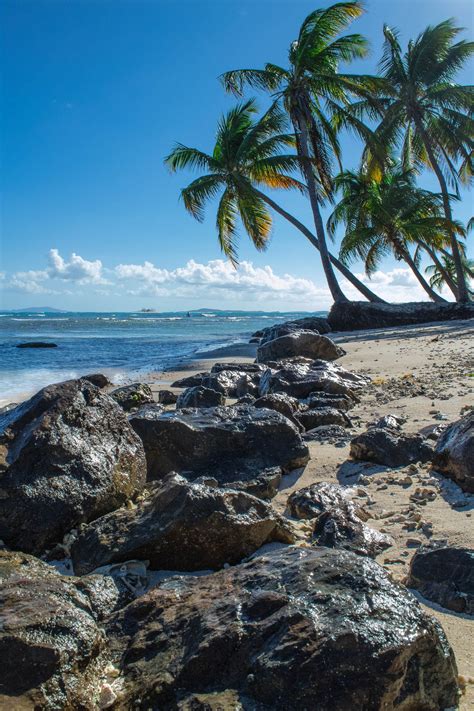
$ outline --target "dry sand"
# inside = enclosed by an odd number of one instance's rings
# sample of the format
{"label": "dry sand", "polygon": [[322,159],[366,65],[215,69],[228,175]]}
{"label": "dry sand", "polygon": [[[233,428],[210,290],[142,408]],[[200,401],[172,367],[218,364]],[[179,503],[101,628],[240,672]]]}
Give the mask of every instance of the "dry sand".
{"label": "dry sand", "polygon": [[[348,353],[337,362],[350,370],[370,375],[374,385],[364,394],[359,405],[349,413],[355,425],[351,431],[357,433],[365,430],[367,424],[381,416],[392,413],[405,418],[404,432],[416,432],[427,426],[456,420],[466,406],[474,406],[474,323],[459,322],[338,334],[331,335]],[[348,461],[350,447],[310,442],[311,460],[305,469],[284,477],[281,489],[274,501],[275,506],[284,511],[288,495],[293,491],[318,481],[326,481],[353,486],[362,503],[368,503],[372,518],[368,524],[387,533],[393,538],[393,546],[379,556],[378,560],[396,580],[403,580],[416,546],[429,540],[446,540],[449,544],[474,547],[474,495],[464,495],[458,487],[443,477],[431,473],[428,465],[393,469]],[[460,707],[463,711],[474,710],[474,619],[447,611],[421,598],[424,608],[440,621],[455,652],[460,676],[468,681]],[[207,354],[208,360],[188,361],[179,370],[155,375],[151,384],[154,391],[169,387],[174,380],[187,374],[207,370],[217,361],[249,361],[255,353],[255,346],[221,349]],[[414,503],[410,498],[418,487],[428,490],[431,499],[422,505],[414,504],[416,522],[410,519]],[[411,482],[401,483],[409,475]]]}

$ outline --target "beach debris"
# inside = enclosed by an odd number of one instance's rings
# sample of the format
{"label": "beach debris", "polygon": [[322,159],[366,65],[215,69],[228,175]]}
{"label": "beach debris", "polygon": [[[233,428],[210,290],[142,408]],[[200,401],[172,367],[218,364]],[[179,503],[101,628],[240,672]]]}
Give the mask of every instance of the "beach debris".
{"label": "beach debris", "polygon": [[309,358],[331,361],[335,360],[344,355],[346,351],[332,341],[329,337],[307,330],[296,330],[289,333],[277,337],[272,340],[268,340],[261,342],[257,350],[257,361],[261,363],[299,356]]}
{"label": "beach debris", "polygon": [[474,411],[471,411],[461,419],[448,426],[438,439],[433,458],[433,465],[434,469],[453,479],[464,491],[474,493]]}
{"label": "beach debris", "polygon": [[433,452],[432,444],[420,434],[406,434],[387,427],[383,428],[371,427],[364,433],[357,435],[351,442],[350,455],[354,460],[370,461],[390,467],[404,466],[414,462],[425,462],[431,459]]}
{"label": "beach debris", "polygon": [[421,548],[412,559],[406,583],[408,587],[416,589],[427,599],[437,603],[446,608],[459,613],[474,614],[474,551],[470,549],[461,547],[441,546],[430,548]]}
{"label": "beach debris", "polygon": [[269,504],[244,492],[191,482],[176,474],[171,474],[155,486],[151,494],[132,511],[121,509],[101,517],[82,529],[71,550],[76,573],[83,575],[92,572],[103,572],[101,566],[133,559],[146,559],[152,569],[190,571],[221,568],[225,563],[235,564],[267,542],[276,541],[291,543],[295,541],[290,522],[282,518]]}
{"label": "beach debris", "polygon": [[188,388],[181,393],[178,398],[176,404],[177,409],[189,408],[210,407],[222,405],[225,405],[225,396],[220,392],[200,385]]}
{"label": "beach debris", "polygon": [[145,404],[154,402],[152,390],[149,385],[142,383],[134,383],[129,385],[118,388],[112,391],[110,395],[126,412],[130,412]]}
{"label": "beach debris", "polygon": [[39,552],[61,540],[70,529],[118,507],[137,494],[145,484],[146,464],[143,445],[129,424],[125,414],[110,397],[89,382],[79,379],[48,386],[14,410],[0,416],[0,443],[6,452],[1,479],[0,516],[0,537],[11,547],[29,552]]}
{"label": "beach debris", "polygon": [[[407,708],[444,709],[458,705],[457,671],[454,656],[439,624],[423,610],[417,601],[402,585],[396,584],[385,570],[371,559],[341,550],[319,547],[310,548],[290,546],[262,554],[245,563],[203,577],[171,577],[111,617],[106,629],[114,655],[124,661],[121,671],[124,678],[122,705],[129,707],[138,696],[154,708],[177,707],[183,698],[193,698],[197,689],[205,689],[208,700],[215,694],[219,701],[224,689],[231,689],[235,699],[245,698],[248,707],[287,708],[291,698],[291,708],[331,710],[353,708],[355,698],[360,708],[381,708],[387,698],[402,698]],[[195,641],[199,629],[199,645]],[[172,668],[173,674],[162,672]]]}

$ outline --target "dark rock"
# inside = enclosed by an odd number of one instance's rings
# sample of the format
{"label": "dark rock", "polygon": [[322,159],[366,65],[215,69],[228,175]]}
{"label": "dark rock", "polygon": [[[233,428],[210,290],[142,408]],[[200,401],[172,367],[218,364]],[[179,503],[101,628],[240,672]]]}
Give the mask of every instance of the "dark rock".
{"label": "dark rock", "polygon": [[127,413],[145,404],[154,402],[153,394],[149,385],[140,383],[134,383],[127,386],[121,387],[111,392],[110,395]]}
{"label": "dark rock", "polygon": [[351,442],[350,455],[354,460],[371,461],[389,467],[396,467],[405,466],[412,463],[429,461],[433,454],[433,445],[420,434],[407,434],[388,428],[370,428],[366,432],[356,436]]}
{"label": "dark rock", "polygon": [[112,399],[89,382],[82,380],[74,380],[46,387],[25,403],[0,417],[1,480],[0,485],[0,537],[8,546],[31,552],[39,552],[46,546],[62,540],[64,534],[80,522],[89,521],[121,505],[141,489],[145,480],[146,464],[142,443],[129,425],[125,414]]}
{"label": "dark rock", "polygon": [[178,409],[193,407],[195,408],[204,407],[210,407],[222,405],[225,405],[225,397],[222,393],[203,386],[194,386],[183,391],[179,396],[176,405]]}
{"label": "dark rock", "polygon": [[[348,495],[347,491],[344,487],[326,482],[320,482],[296,491],[292,493],[288,499],[288,505],[291,515],[300,519],[310,519],[318,517],[320,514],[334,508],[343,506],[348,501]],[[366,521],[368,516],[364,509],[360,507],[356,507],[356,512],[359,519]]]}
{"label": "dark rock", "polygon": [[189,571],[220,568],[226,563],[235,564],[267,542],[276,541],[291,543],[295,540],[289,524],[265,502],[244,492],[217,488],[190,482],[178,475],[171,474],[156,486],[150,495],[131,510],[123,508],[98,519],[82,529],[71,550],[75,573],[84,575],[103,565],[134,559],[147,559],[152,569]]}
{"label": "dark rock", "polygon": [[0,408],[0,415],[9,412],[17,407],[18,407],[18,403],[9,403],[1,407]]}
{"label": "dark rock", "polygon": [[158,393],[158,402],[163,405],[171,405],[176,404],[178,395],[172,391],[168,390],[159,390]]}
{"label": "dark rock", "polygon": [[308,431],[320,426],[329,425],[339,425],[343,427],[351,426],[351,421],[345,412],[336,409],[331,407],[326,407],[318,409],[312,409],[297,413],[295,417],[300,422],[304,429]]}
{"label": "dark rock", "polygon": [[228,397],[240,397],[246,394],[254,394],[258,393],[258,383],[260,379],[260,374],[250,374],[244,371],[233,370],[221,370],[217,372],[213,372],[203,377],[201,382],[202,386],[219,392]]}
{"label": "dark rock", "polygon": [[363,329],[373,329],[393,326],[408,325],[432,322],[474,318],[474,305],[470,304],[417,302],[397,304],[360,302],[334,303],[328,317],[329,324],[334,331],[349,331]]}
{"label": "dark rock", "polygon": [[409,574],[406,582],[407,586],[416,589],[427,599],[437,603],[446,608],[459,613],[474,614],[474,551],[466,548],[443,547],[432,549],[420,549],[414,556],[411,561]]}
{"label": "dark rock", "polygon": [[275,361],[296,356],[333,361],[345,354],[345,351],[326,336],[320,335],[310,331],[299,330],[279,337],[261,344],[258,348],[257,353],[257,359],[259,363],[266,363],[269,361]]}
{"label": "dark rock", "polygon": [[451,478],[465,491],[474,493],[474,412],[472,411],[464,417],[451,425],[439,436],[433,458],[433,467]]}
{"label": "dark rock", "polygon": [[172,383],[171,387],[184,388],[192,387],[196,386],[201,385],[203,377],[207,376],[209,374],[206,372],[202,373],[199,373],[189,376],[177,380]]}
{"label": "dark rock", "polygon": [[260,337],[252,337],[249,339],[249,343],[252,344],[259,344],[260,342]]}
{"label": "dark rock", "polygon": [[255,403],[256,399],[253,395],[248,394],[243,396],[237,400],[236,405],[252,405]]}
{"label": "dark rock", "polygon": [[261,375],[266,370],[266,366],[256,363],[242,363],[220,362],[214,364],[211,369],[210,373],[219,373],[223,371],[233,372],[237,372],[241,374]]}
{"label": "dark rock", "polygon": [[350,436],[345,428],[339,425],[322,425],[324,426],[319,426],[307,431],[303,436],[304,441],[333,442],[340,442],[347,443]]}
{"label": "dark rock", "polygon": [[107,387],[112,385],[111,381],[104,375],[100,373],[93,373],[95,374],[90,374],[82,376],[82,379],[87,381],[91,383],[100,389]]}
{"label": "dark rock", "polygon": [[284,393],[271,393],[255,400],[254,407],[274,410],[294,421],[293,415],[299,409],[299,403],[297,399]]}
{"label": "dark rock", "polygon": [[321,513],[316,520],[314,530],[314,540],[317,545],[332,548],[339,548],[352,551],[360,555],[374,557],[391,546],[392,542],[389,537],[368,526],[359,519],[357,510],[352,502],[346,500],[340,504]]}
{"label": "dark rock", "polygon": [[[263,499],[271,499],[277,494],[283,473],[281,467],[271,467],[255,472],[249,466],[240,472],[239,476],[244,477],[227,483],[223,481],[222,486],[225,488],[230,488],[240,490]],[[220,479],[224,478],[220,473]]]}
{"label": "dark rock", "polygon": [[0,604],[2,623],[0,627],[0,708],[6,709],[97,709],[101,674],[105,666],[106,639],[98,624],[87,590],[81,590],[74,578],[59,575],[49,566],[30,556],[19,553],[0,552]]}
{"label": "dark rock", "polygon": [[[186,699],[184,709],[258,709],[264,711],[316,710],[321,711],[377,711],[383,708],[432,711],[458,706],[457,671],[454,656],[439,624],[427,614],[404,587],[395,583],[378,563],[346,551],[323,548],[308,549],[288,547],[207,576],[171,578],[114,615],[107,627],[112,655],[120,660],[124,681],[122,708],[131,708],[139,698],[141,707],[169,711],[180,707],[181,700]],[[207,705],[190,705],[204,693]],[[227,706],[212,705],[212,698],[224,699]]]}
{"label": "dark rock", "polygon": [[311,394],[301,402],[306,405],[307,405],[308,409],[319,409],[329,407],[347,412],[355,406],[356,402],[356,398],[339,395],[333,395],[323,392],[319,392]]}
{"label": "dark rock", "polygon": [[162,413],[153,406],[147,406],[131,416],[130,422],[144,443],[149,479],[159,479],[171,471],[190,472],[196,475],[211,474],[222,484],[245,479],[252,479],[267,467],[280,466],[286,471],[305,465],[309,457],[308,448],[303,443],[296,427],[285,417],[274,411],[243,406],[192,409]]}
{"label": "dark rock", "polygon": [[337,364],[319,360],[313,361],[306,359],[299,359],[296,361],[284,362],[276,369],[270,368],[265,371],[260,380],[260,394],[265,395],[272,392],[285,392],[297,398],[305,398],[313,393],[322,391],[330,394],[343,395],[351,398],[356,397],[356,393],[367,387],[370,382],[369,378],[348,371]]}
{"label": "dark rock", "polygon": [[277,324],[252,334],[255,337],[261,339],[262,344],[280,337],[294,332],[303,330],[310,331],[317,334],[324,334],[332,331],[326,319],[318,317],[305,317],[297,320]]}
{"label": "dark rock", "polygon": [[399,417],[392,414],[390,414],[382,417],[377,420],[369,425],[369,428],[386,428],[398,431],[400,431],[403,420]]}
{"label": "dark rock", "polygon": [[54,348],[58,347],[57,344],[50,342],[28,342],[24,343],[21,343],[16,345],[17,348]]}

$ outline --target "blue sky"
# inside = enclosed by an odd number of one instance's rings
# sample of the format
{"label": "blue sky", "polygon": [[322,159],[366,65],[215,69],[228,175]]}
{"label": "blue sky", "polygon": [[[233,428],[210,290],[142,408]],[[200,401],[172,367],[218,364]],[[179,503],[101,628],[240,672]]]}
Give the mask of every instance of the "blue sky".
{"label": "blue sky", "polygon": [[[268,252],[258,255],[242,234],[240,257],[244,264],[236,274],[222,259],[216,240],[212,208],[204,224],[198,224],[184,210],[177,198],[189,175],[170,176],[162,160],[176,141],[210,150],[218,116],[234,102],[222,90],[216,76],[227,69],[261,65],[266,61],[285,63],[287,49],[307,13],[329,3],[304,0],[114,0],[23,0],[3,1],[0,26],[3,75],[1,269],[4,287],[4,309],[37,304],[84,310],[184,309],[205,306],[230,308],[317,309],[328,305],[329,299],[317,254],[301,235],[277,218]],[[353,71],[374,72],[380,55],[383,22],[400,28],[404,42],[428,25],[453,16],[472,38],[474,4],[469,0],[368,0],[366,14],[350,29],[367,35],[373,48],[369,58],[352,66]],[[423,297],[402,264],[387,259],[373,286],[390,298],[404,300]],[[296,195],[277,195],[283,206],[311,226],[310,212],[304,200]],[[360,143],[347,135],[343,140],[345,166],[356,167],[360,154]],[[464,220],[472,215],[472,194],[464,194],[462,203],[456,206],[456,216]],[[467,84],[472,80],[472,66],[458,77]],[[436,184],[429,175],[422,184],[436,190]],[[258,98],[264,109],[265,97]]]}

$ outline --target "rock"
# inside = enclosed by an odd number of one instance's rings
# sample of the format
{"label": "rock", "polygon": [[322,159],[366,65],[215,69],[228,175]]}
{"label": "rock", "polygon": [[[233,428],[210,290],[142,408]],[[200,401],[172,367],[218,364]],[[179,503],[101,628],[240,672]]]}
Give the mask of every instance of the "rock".
{"label": "rock", "polygon": [[82,376],[82,379],[87,381],[91,383],[100,389],[107,387],[112,385],[111,381],[104,375],[100,373],[96,373],[92,374]]}
{"label": "rock", "polygon": [[348,411],[353,408],[357,399],[341,395],[333,395],[323,392],[312,393],[301,402],[306,405],[307,405],[308,409],[319,409],[329,407],[344,411]]}
{"label": "rock", "polygon": [[448,427],[440,436],[437,442],[433,458],[433,467],[452,479],[466,492],[474,493],[474,412],[472,411],[465,416]]}
{"label": "rock", "polygon": [[309,430],[302,436],[305,441],[334,442],[340,442],[347,443],[350,436],[346,429],[345,429],[339,425],[327,425],[323,426],[320,426],[313,429]]}
{"label": "rock", "polygon": [[203,386],[201,385],[186,389],[179,396],[176,405],[178,409],[193,407],[195,408],[204,407],[210,407],[222,405],[225,405],[225,397],[222,393]]}
{"label": "rock", "polygon": [[357,392],[367,387],[370,381],[367,377],[352,373],[336,364],[319,360],[313,361],[305,359],[294,362],[289,361],[281,363],[277,369],[270,368],[262,375],[260,383],[260,395],[265,395],[274,392],[284,392],[297,398],[305,398],[313,393],[322,391],[331,394],[343,395],[353,399]]}
{"label": "rock", "polygon": [[382,417],[372,423],[370,423],[369,428],[386,428],[399,431],[401,428],[403,421],[400,417],[390,414]]}
{"label": "rock", "polygon": [[0,687],[0,708],[8,709],[93,709],[97,700],[100,675],[106,663],[106,641],[86,590],[79,587],[75,578],[62,576],[44,563],[26,554],[0,552],[0,604],[2,623],[0,627],[0,654],[1,664]]}
{"label": "rock", "polygon": [[18,407],[18,403],[9,403],[1,407],[0,408],[0,415],[1,415],[10,411]]}
{"label": "rock", "polygon": [[260,373],[252,374],[248,372],[233,369],[229,370],[222,370],[210,373],[202,378],[201,385],[205,387],[219,392],[228,397],[240,397],[246,394],[250,394],[254,395],[258,394],[258,385],[260,378]]}
{"label": "rock", "polygon": [[189,376],[177,380],[172,383],[171,387],[182,388],[186,388],[201,385],[203,377],[207,376],[209,374],[206,372],[204,373],[199,373]]}
{"label": "rock", "polygon": [[[320,482],[296,491],[292,493],[288,499],[288,505],[291,515],[300,519],[310,519],[318,517],[322,513],[333,508],[342,506],[348,501],[349,495],[347,488],[326,482]],[[362,520],[367,520],[368,516],[363,508],[356,508],[357,516]]]}
{"label": "rock", "polygon": [[235,404],[238,405],[253,405],[257,399],[252,395],[247,394],[237,400]]}
{"label": "rock", "polygon": [[437,603],[446,608],[459,613],[474,614],[474,551],[467,548],[442,547],[433,549],[422,549],[417,552],[412,559],[406,586],[416,589],[427,599]]}
{"label": "rock", "polygon": [[396,467],[405,466],[411,463],[420,461],[425,462],[430,460],[433,453],[432,444],[419,434],[405,434],[392,429],[373,427],[351,440],[350,456],[355,460],[370,461],[389,467]]}
{"label": "rock", "polygon": [[305,317],[297,320],[277,324],[252,334],[255,337],[260,339],[262,344],[280,337],[280,336],[287,335],[296,331],[304,330],[311,331],[317,334],[324,334],[330,332],[331,329],[326,319],[318,317]]}
{"label": "rock", "polygon": [[[169,579],[113,616],[107,627],[112,656],[120,661],[124,678],[122,708],[131,708],[138,698],[142,708],[169,709],[258,709],[262,711],[288,711],[292,709],[314,709],[320,711],[363,711],[400,708],[436,711],[458,706],[457,671],[453,653],[438,622],[425,613],[407,589],[395,583],[375,561],[344,551],[325,548],[310,549],[287,547],[207,576]],[[205,693],[203,704],[188,700]]]}
{"label": "rock", "polygon": [[254,407],[274,410],[294,421],[293,415],[299,409],[299,403],[297,399],[284,393],[271,393],[255,400]]}
{"label": "rock", "polygon": [[266,342],[260,345],[257,350],[257,361],[261,363],[299,356],[315,359],[329,360],[330,361],[335,360],[345,354],[344,350],[333,342],[330,338],[315,333],[311,331],[300,330],[287,334]]}
{"label": "rock", "polygon": [[134,383],[127,386],[121,387],[111,392],[110,395],[127,413],[145,404],[154,402],[152,391],[149,385],[140,383]]}
{"label": "rock", "polygon": [[159,390],[158,393],[158,402],[163,405],[171,405],[176,404],[178,398],[177,394],[170,390]]}
{"label": "rock", "polygon": [[57,344],[50,342],[28,342],[24,343],[21,343],[16,345],[17,348],[54,348],[58,347]]}
{"label": "rock", "polygon": [[223,371],[233,372],[237,372],[241,374],[260,375],[264,372],[266,368],[264,365],[256,363],[246,363],[218,362],[213,365],[210,372],[213,373],[219,373]]}
{"label": "rock", "polygon": [[144,444],[148,468],[149,479],[159,479],[171,471],[190,472],[197,476],[210,473],[222,484],[245,479],[251,479],[268,467],[280,466],[286,471],[304,466],[309,458],[308,448],[303,442],[295,426],[285,417],[274,411],[243,406],[191,409],[162,413],[153,406],[146,406],[130,417],[130,422]]}
{"label": "rock", "polygon": [[72,380],[46,387],[29,400],[0,417],[0,538],[10,547],[30,552],[40,552],[48,545],[61,541],[65,533],[79,523],[91,520],[116,508],[135,495],[144,486],[146,465],[142,443],[129,425],[125,414],[113,400],[89,382],[82,380]]}
{"label": "rock", "polygon": [[244,492],[217,488],[189,482],[181,476],[172,474],[155,486],[151,494],[133,509],[120,509],[100,518],[83,528],[71,550],[75,573],[84,575],[103,565],[134,559],[147,559],[152,569],[190,571],[221,568],[225,564],[235,564],[267,542],[276,541],[292,544],[295,540],[289,524],[265,502]]}
{"label": "rock", "polygon": [[388,536],[373,529],[362,522],[353,503],[347,500],[321,513],[316,520],[314,530],[314,539],[317,545],[332,548],[341,548],[362,555],[374,557],[391,546],[392,542]]}
{"label": "rock", "polygon": [[443,304],[426,302],[400,303],[394,304],[384,303],[352,302],[334,303],[328,317],[328,321],[332,329],[336,331],[350,331],[362,329],[372,329],[431,322],[474,318],[474,305],[450,303]]}
{"label": "rock", "polygon": [[305,430],[311,430],[317,427],[327,425],[339,425],[345,427],[351,426],[351,421],[345,412],[336,409],[331,407],[326,407],[319,409],[312,409],[297,413],[295,416],[298,421],[303,426]]}

